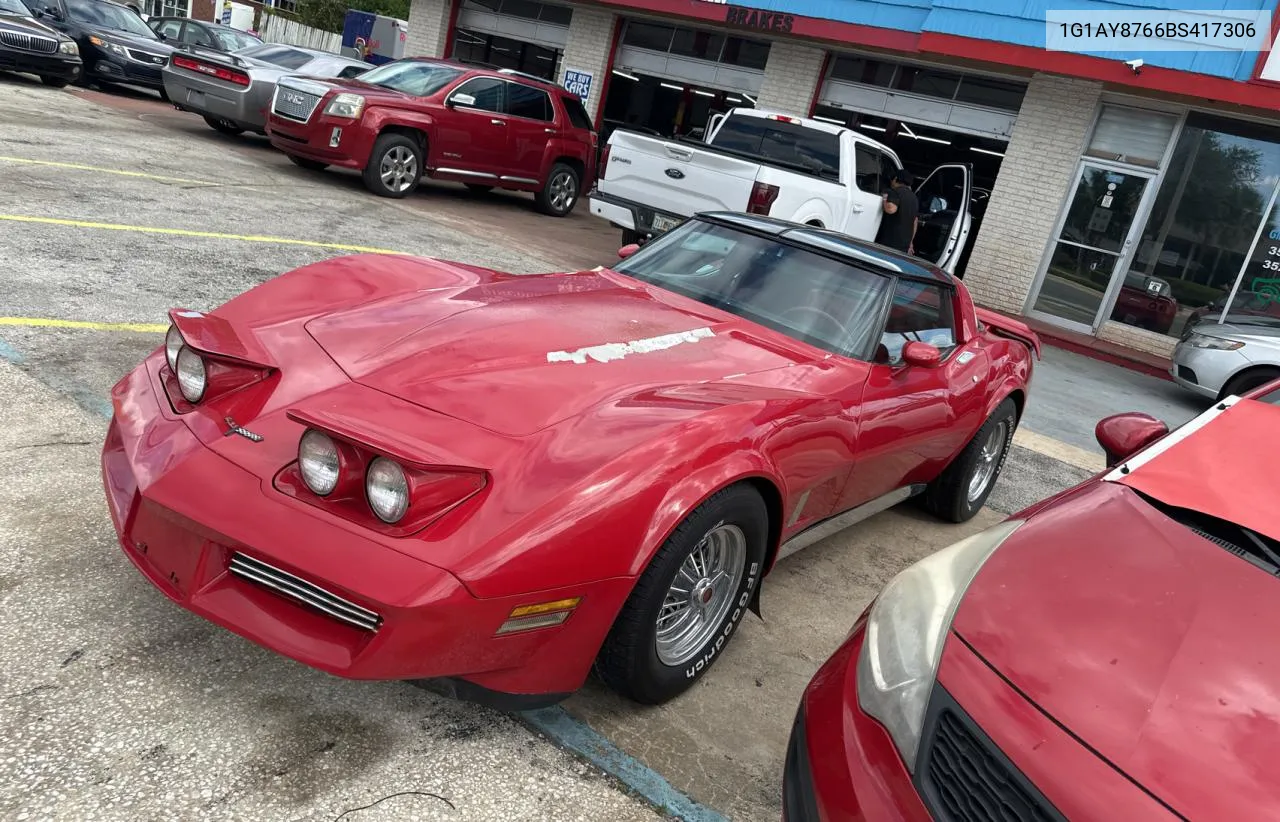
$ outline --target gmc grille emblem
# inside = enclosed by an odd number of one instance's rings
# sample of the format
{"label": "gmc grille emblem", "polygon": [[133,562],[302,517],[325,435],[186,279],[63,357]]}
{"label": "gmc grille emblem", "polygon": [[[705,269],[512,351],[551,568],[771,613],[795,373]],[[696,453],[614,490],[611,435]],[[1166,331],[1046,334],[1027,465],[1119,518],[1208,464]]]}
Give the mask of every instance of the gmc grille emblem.
{"label": "gmc grille emblem", "polygon": [[302,105],[305,103],[305,99],[302,95],[288,92],[284,92],[282,95],[286,102],[296,105]]}

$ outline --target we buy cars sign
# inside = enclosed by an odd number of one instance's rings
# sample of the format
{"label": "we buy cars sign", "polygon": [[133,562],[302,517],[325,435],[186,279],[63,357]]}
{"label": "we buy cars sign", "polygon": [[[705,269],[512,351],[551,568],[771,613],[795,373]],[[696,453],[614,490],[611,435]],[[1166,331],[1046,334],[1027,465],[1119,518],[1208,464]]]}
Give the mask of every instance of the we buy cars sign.
{"label": "we buy cars sign", "polygon": [[593,78],[592,73],[577,69],[565,68],[563,87],[586,102],[589,96]]}

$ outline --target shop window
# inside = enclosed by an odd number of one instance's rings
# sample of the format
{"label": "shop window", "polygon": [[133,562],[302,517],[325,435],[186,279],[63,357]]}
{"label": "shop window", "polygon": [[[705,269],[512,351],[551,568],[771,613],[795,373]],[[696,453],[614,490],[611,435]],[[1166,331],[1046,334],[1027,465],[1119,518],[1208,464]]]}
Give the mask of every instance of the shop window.
{"label": "shop window", "polygon": [[765,70],[770,48],[769,43],[734,37],[729,37],[726,42],[721,62],[750,69]]}
{"label": "shop window", "polygon": [[1260,222],[1267,221],[1260,241],[1244,272],[1236,297],[1228,313],[1231,321],[1280,326],[1280,306],[1273,281],[1280,277],[1271,261],[1280,259],[1280,244],[1268,237],[1280,224],[1276,214],[1263,214],[1280,170],[1280,130],[1207,115],[1191,114],[1183,128],[1110,319],[1176,336],[1201,320],[1217,320],[1239,275]]}
{"label": "shop window", "polygon": [[505,37],[486,34],[461,28],[456,31],[453,58],[464,63],[508,68],[550,80],[555,79],[557,62],[561,53],[555,50]]}
{"label": "shop window", "polygon": [[900,66],[893,85],[895,89],[933,97],[952,99],[960,85],[961,75],[928,68],[920,68],[908,66]]}
{"label": "shop window", "polygon": [[542,9],[542,4],[528,0],[501,0],[500,13],[504,15],[534,20],[538,20]]}
{"label": "shop window", "polygon": [[890,63],[842,54],[833,61],[831,75],[834,79],[885,87],[891,85],[897,66]]}
{"label": "shop window", "polygon": [[570,26],[572,17],[572,10],[567,7],[550,4],[543,4],[539,18],[540,21],[559,25]]}
{"label": "shop window", "polygon": [[964,76],[955,95],[955,101],[1015,112],[1019,110],[1026,91],[1025,85],[1019,83],[976,76]]}
{"label": "shop window", "polygon": [[1158,167],[1177,124],[1177,116],[1167,113],[1108,105],[1104,105],[1100,114],[1088,147],[1085,152],[1086,156],[1150,168]]}
{"label": "shop window", "polygon": [[725,43],[725,36],[700,30],[680,28],[675,30],[674,37],[671,47],[671,53],[676,55],[718,62]]}
{"label": "shop window", "polygon": [[674,33],[673,27],[631,21],[627,23],[623,41],[625,45],[665,52],[670,49]]}
{"label": "shop window", "polygon": [[553,117],[549,95],[544,91],[518,83],[510,83],[507,90],[508,98],[508,113],[513,116],[542,121],[551,121]]}

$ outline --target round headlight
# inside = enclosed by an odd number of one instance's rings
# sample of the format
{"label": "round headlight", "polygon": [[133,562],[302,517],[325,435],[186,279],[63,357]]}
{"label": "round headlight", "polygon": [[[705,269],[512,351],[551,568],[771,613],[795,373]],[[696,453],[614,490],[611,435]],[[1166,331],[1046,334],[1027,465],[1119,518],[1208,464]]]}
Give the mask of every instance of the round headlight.
{"label": "round headlight", "polygon": [[409,503],[409,487],[403,470],[395,461],[382,457],[377,457],[370,464],[366,479],[366,494],[370,506],[379,519],[389,524],[397,523],[406,514]]}
{"label": "round headlight", "polygon": [[165,339],[165,350],[167,363],[171,371],[176,373],[177,369],[177,361],[179,353],[185,343],[181,334],[175,325],[171,325],[168,330]]}
{"label": "round headlight", "polygon": [[304,482],[311,491],[319,496],[327,496],[337,487],[340,473],[340,460],[337,446],[329,436],[315,429],[310,429],[305,432],[300,441],[298,455],[299,468]]}
{"label": "round headlight", "polygon": [[177,367],[176,371],[180,390],[184,398],[191,403],[198,403],[203,396],[206,388],[206,370],[203,358],[191,348],[183,346],[177,355],[176,362]]}

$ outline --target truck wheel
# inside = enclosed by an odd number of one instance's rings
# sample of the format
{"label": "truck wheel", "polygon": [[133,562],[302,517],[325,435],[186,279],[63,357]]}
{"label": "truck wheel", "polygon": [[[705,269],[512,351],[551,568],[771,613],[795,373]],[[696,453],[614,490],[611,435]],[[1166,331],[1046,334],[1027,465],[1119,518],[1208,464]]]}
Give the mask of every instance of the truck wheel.
{"label": "truck wheel", "polygon": [[642,704],[662,704],[688,689],[711,668],[746,613],[762,574],[769,526],[765,507],[759,492],[741,483],[718,492],[688,515],[659,549],[635,585],[602,646],[596,661],[597,674],[615,691]]}
{"label": "truck wheel", "polygon": [[302,168],[311,171],[322,171],[327,168],[327,164],[293,155],[287,155],[292,163]]}
{"label": "truck wheel", "polygon": [[204,119],[211,128],[220,133],[233,136],[241,134],[245,131],[230,120],[205,115]]}
{"label": "truck wheel", "polygon": [[571,212],[578,199],[579,185],[579,175],[574,169],[563,163],[557,163],[551,168],[545,187],[536,194],[536,201],[540,210],[552,216],[563,217]]}
{"label": "truck wheel", "polygon": [[952,463],[928,486],[922,497],[922,503],[928,511],[945,520],[958,523],[968,521],[983,507],[995,484],[1007,456],[1017,422],[1017,409],[1012,399],[1005,399],[996,409]]}
{"label": "truck wheel", "polygon": [[402,198],[413,192],[418,185],[422,175],[422,151],[414,140],[402,134],[394,133],[385,133],[378,138],[371,152],[369,161],[362,174],[366,187],[376,195],[385,197]]}

